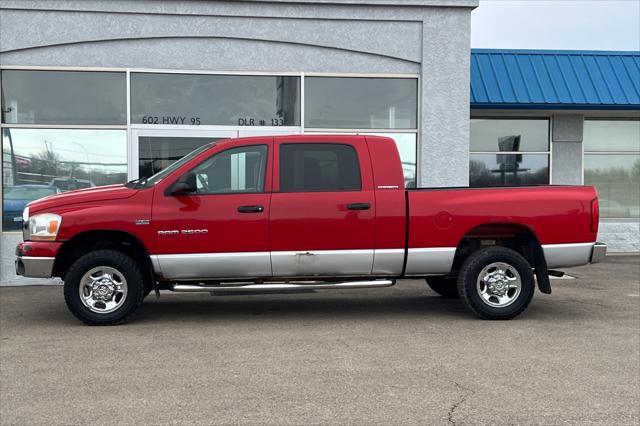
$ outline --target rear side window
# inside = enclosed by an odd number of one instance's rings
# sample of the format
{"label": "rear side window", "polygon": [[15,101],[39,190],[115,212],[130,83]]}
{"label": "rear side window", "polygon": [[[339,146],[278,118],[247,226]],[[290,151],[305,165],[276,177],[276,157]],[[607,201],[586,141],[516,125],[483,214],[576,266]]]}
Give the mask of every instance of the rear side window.
{"label": "rear side window", "polygon": [[343,191],[357,191],[361,189],[361,179],[358,158],[355,150],[352,146],[343,144],[294,144],[281,144],[280,151],[280,192]]}

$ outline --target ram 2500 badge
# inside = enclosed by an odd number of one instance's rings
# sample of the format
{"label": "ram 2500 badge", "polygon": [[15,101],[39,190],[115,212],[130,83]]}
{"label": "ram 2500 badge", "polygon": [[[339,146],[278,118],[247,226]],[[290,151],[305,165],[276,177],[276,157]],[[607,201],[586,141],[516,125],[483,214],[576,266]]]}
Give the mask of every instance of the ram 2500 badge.
{"label": "ram 2500 badge", "polygon": [[431,288],[445,297],[459,297],[474,314],[483,319],[510,319],[525,311],[537,288],[543,293],[551,293],[549,275],[559,268],[595,263],[603,258],[607,246],[596,242],[599,216],[597,195],[593,187],[581,186],[404,189],[403,173],[398,151],[392,139],[372,136],[320,135],[297,135],[293,136],[234,139],[205,145],[153,176],[121,185],[84,189],[55,195],[30,203],[24,212],[24,242],[17,246],[16,272],[27,277],[62,277],[66,304],[76,317],[89,324],[116,324],[130,317],[150,292],[161,290],[204,293],[312,289],[372,288],[392,286],[398,278],[424,278]]}

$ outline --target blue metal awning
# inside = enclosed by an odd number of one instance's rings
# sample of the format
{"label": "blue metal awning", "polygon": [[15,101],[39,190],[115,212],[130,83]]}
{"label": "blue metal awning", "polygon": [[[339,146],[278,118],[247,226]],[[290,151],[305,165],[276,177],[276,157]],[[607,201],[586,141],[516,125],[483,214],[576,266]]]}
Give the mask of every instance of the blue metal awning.
{"label": "blue metal awning", "polygon": [[615,109],[640,110],[640,52],[608,51],[506,50],[498,49],[471,49],[471,108],[574,109]]}

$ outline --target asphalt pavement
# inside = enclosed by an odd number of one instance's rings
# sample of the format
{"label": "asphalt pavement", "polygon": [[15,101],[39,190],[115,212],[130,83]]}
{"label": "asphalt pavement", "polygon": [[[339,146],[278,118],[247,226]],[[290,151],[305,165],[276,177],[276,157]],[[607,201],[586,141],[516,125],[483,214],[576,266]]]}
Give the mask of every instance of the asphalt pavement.
{"label": "asphalt pavement", "polygon": [[422,281],[401,281],[394,287],[382,289],[325,291],[312,294],[231,296],[165,294],[158,300],[150,295],[129,324],[113,327],[91,327],[81,324],[66,310],[61,286],[0,287],[0,424],[67,424],[452,424],[639,424],[640,330],[640,256],[616,256],[596,265],[568,270],[576,279],[552,280],[553,295],[536,294],[527,312],[514,320],[498,322],[476,320],[458,300],[445,300],[429,290]]}

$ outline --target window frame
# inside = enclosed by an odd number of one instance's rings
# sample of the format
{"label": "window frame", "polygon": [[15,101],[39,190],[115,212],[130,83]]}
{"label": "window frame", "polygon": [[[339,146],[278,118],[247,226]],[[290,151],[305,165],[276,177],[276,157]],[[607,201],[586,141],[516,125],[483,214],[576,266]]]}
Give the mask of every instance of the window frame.
{"label": "window frame", "polygon": [[[553,116],[546,115],[534,116],[509,116],[499,115],[495,116],[487,115],[476,115],[470,117],[469,125],[469,129],[471,129],[471,122],[474,120],[493,120],[510,121],[521,120],[547,121],[547,151],[475,151],[471,150],[471,135],[469,135],[469,157],[474,154],[522,154],[520,155],[534,154],[547,155],[548,161],[548,174],[549,176],[548,183],[539,185],[547,186],[553,185],[553,156],[552,152],[553,130]],[[485,188],[487,187],[472,187],[469,180],[469,188]],[[522,186],[529,186],[527,185],[519,185]],[[471,176],[469,176],[470,181]]]}
{"label": "window frame", "polygon": [[[582,150],[581,173],[581,185],[585,185],[585,160],[587,156],[608,155],[620,156],[631,155],[640,155],[640,150],[636,151],[590,151],[585,149],[584,136],[581,144]],[[587,121],[640,121],[640,117],[605,117],[600,116],[596,117],[584,117],[583,124],[583,136],[584,134],[584,123]],[[600,221],[608,221],[610,220],[618,222],[638,222],[640,217],[617,217],[613,216],[609,217],[604,217],[600,214]]]}
{"label": "window frame", "polygon": [[[279,181],[278,190],[279,193],[285,193],[289,194],[294,193],[323,193],[346,192],[363,192],[363,180],[361,164],[357,149],[351,144],[340,142],[335,142],[327,141],[318,143],[310,142],[287,142],[279,144],[278,155],[278,183]],[[282,147],[288,145],[299,145],[303,146],[316,145],[325,145],[323,146],[336,145],[347,146],[352,150],[355,156],[358,168],[359,184],[358,189],[322,189],[314,190],[286,191],[282,190],[282,173],[281,173],[283,161],[282,160]]]}

